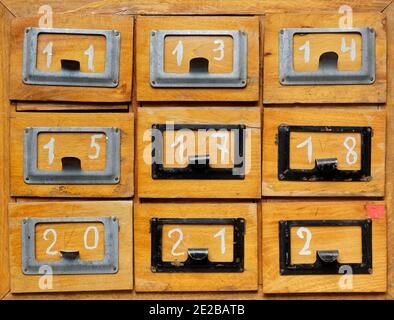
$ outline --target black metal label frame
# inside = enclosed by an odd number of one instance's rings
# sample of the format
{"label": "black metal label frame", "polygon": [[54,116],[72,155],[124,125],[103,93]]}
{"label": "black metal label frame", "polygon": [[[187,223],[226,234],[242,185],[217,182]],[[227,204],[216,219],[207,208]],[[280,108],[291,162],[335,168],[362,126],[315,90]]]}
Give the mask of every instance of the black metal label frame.
{"label": "black metal label frame", "polygon": [[[245,224],[245,220],[241,218],[151,218],[151,268],[152,272],[164,272],[171,273],[178,272],[201,273],[238,273],[244,271],[244,246]],[[180,263],[162,261],[163,229],[163,225],[232,225],[234,234],[233,237],[233,262],[211,262],[208,258],[208,249],[189,249],[189,255],[187,261]],[[194,250],[196,254],[191,256],[190,250]]]}
{"label": "black metal label frame", "polygon": [[[168,125],[164,124],[152,124],[152,179],[189,179],[212,180],[241,180],[245,179],[245,137],[246,125],[225,125],[181,124]],[[234,154],[234,168],[214,168],[209,165],[209,156],[204,155],[193,160],[189,159],[189,163],[187,167],[181,168],[165,168],[163,162],[163,132],[169,130],[185,130],[183,129],[194,130],[230,130],[234,132],[235,139]]]}
{"label": "black metal label frame", "polygon": [[[356,181],[371,181],[371,145],[372,129],[369,127],[320,126],[298,126],[280,125],[278,129],[278,179],[282,181]],[[361,136],[361,170],[337,170],[335,159],[321,159],[324,164],[320,165],[318,160],[315,161],[316,165],[313,169],[294,169],[290,168],[290,136],[292,132],[319,132],[342,133],[359,133]],[[330,162],[325,160],[335,160]]]}
{"label": "black metal label frame", "polygon": [[[369,219],[365,220],[297,220],[279,221],[279,228],[280,262],[280,275],[325,275],[340,274],[341,267],[346,266],[351,268],[353,274],[372,274],[372,220]],[[331,227],[358,226],[361,228],[362,236],[362,263],[338,263],[337,258],[339,252],[335,250],[316,252],[316,262],[312,264],[291,264],[291,228],[296,227],[317,227]],[[331,254],[336,251],[336,255]],[[321,253],[327,254],[325,256]]]}

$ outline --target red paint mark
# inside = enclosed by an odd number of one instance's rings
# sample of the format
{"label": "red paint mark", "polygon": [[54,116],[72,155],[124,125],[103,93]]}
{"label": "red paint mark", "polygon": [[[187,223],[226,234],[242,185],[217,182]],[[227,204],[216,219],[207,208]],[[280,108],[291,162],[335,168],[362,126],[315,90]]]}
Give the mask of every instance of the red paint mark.
{"label": "red paint mark", "polygon": [[379,219],[384,218],[385,214],[385,205],[381,204],[375,205],[371,204],[367,204],[369,205],[366,205],[367,213],[368,217],[372,219]]}

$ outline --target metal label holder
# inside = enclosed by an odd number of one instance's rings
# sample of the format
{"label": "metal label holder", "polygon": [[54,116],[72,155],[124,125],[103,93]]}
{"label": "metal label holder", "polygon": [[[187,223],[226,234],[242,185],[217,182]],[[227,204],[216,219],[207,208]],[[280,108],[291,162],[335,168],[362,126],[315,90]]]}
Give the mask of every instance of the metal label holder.
{"label": "metal label holder", "polygon": [[[22,272],[26,275],[38,275],[42,274],[41,268],[46,267],[51,269],[52,274],[63,275],[101,274],[114,274],[118,272],[118,236],[119,222],[116,217],[107,217],[85,218],[80,217],[76,218],[25,218],[22,222]],[[104,224],[104,237],[105,241],[104,246],[104,259],[101,261],[88,261],[80,260],[78,254],[63,251],[61,260],[53,262],[48,261],[38,262],[35,255],[35,247],[36,236],[35,231],[37,224],[70,223],[98,223]]]}
{"label": "metal label holder", "polygon": [[[120,180],[120,130],[117,128],[87,127],[89,128],[78,127],[31,127],[25,128],[24,139],[24,183],[29,184],[118,184]],[[106,169],[101,171],[75,169],[67,170],[39,170],[37,161],[38,149],[38,135],[41,133],[90,133],[101,132],[106,135]]]}
{"label": "metal label holder", "polygon": [[[308,181],[312,182],[317,181],[369,181],[372,179],[371,174],[371,146],[372,128],[368,127],[352,127],[330,126],[298,126],[280,125],[278,129],[278,179],[281,181]],[[319,132],[342,133],[359,133],[361,136],[361,170],[337,170],[337,162],[335,158],[331,159],[315,159],[315,168],[311,169],[294,169],[290,168],[290,136],[291,132]]]}
{"label": "metal label holder", "polygon": [[[152,272],[163,272],[172,273],[176,272],[201,273],[213,273],[244,272],[244,246],[245,224],[245,220],[241,218],[234,219],[230,218],[151,218],[151,268]],[[234,226],[234,235],[233,258],[233,262],[211,262],[208,258],[208,249],[204,248],[192,248],[188,250],[188,259],[184,262],[180,263],[166,262],[162,261],[163,231],[163,225],[230,225]]]}
{"label": "metal label holder", "polygon": [[[36,85],[69,86],[94,87],[107,87],[112,88],[118,86],[119,78],[120,50],[120,32],[115,30],[101,30],[79,29],[49,28],[36,28],[30,27],[25,30],[23,58],[23,64],[22,79],[25,84]],[[41,34],[83,35],[105,36],[106,40],[106,48],[105,69],[103,73],[87,72],[81,72],[78,66],[77,70],[70,68],[64,68],[60,71],[56,72],[39,71],[36,67],[37,55],[37,50],[38,36]]]}
{"label": "metal label holder", "polygon": [[[353,28],[349,29],[331,28],[289,28],[280,30],[279,37],[279,80],[282,85],[336,85],[371,84],[375,82],[375,31],[371,28]],[[299,34],[321,34],[324,33],[333,33],[342,34],[357,33],[361,35],[362,39],[362,65],[360,70],[354,71],[340,71],[330,63],[316,71],[305,71],[303,72],[295,71],[293,61],[294,35]]]}
{"label": "metal label holder", "polygon": [[[280,275],[330,275],[343,273],[342,267],[350,267],[353,274],[372,274],[372,220],[367,220],[291,220],[279,222],[280,270]],[[315,227],[313,226],[325,227],[360,226],[362,233],[362,263],[339,263],[337,259],[339,255],[339,250],[325,250],[316,252],[316,262],[313,264],[291,264],[291,228],[296,227]]]}
{"label": "metal label holder", "polygon": [[[176,179],[227,180],[240,180],[245,179],[245,135],[246,125],[206,125],[176,124],[172,125],[158,124],[152,124],[152,179]],[[203,157],[196,156],[189,160],[189,165],[184,168],[166,168],[163,164],[164,159],[163,152],[163,138],[164,131],[171,130],[183,130],[181,129],[196,130],[233,130],[235,139],[234,154],[234,168],[214,168],[209,165],[209,156],[204,155]]]}
{"label": "metal label holder", "polygon": [[[241,88],[246,86],[247,82],[247,34],[241,31],[219,30],[152,30],[150,36],[150,82],[152,87],[190,87],[211,88],[226,87]],[[216,73],[200,72],[178,73],[168,73],[164,71],[164,44],[166,36],[228,36],[232,37],[234,50],[233,55],[233,71],[230,73]]]}

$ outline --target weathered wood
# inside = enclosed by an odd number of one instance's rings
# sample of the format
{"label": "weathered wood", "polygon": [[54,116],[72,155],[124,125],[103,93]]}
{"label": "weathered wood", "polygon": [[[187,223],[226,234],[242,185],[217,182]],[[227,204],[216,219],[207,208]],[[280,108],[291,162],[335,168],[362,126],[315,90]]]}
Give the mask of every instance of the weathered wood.
{"label": "weathered wood", "polygon": [[[92,14],[114,14],[119,15],[142,14],[161,14],[193,15],[250,14],[264,14],[268,12],[300,12],[304,13],[317,12],[337,12],[340,6],[346,4],[353,8],[354,11],[362,11],[366,12],[377,11],[382,11],[390,4],[391,0],[373,0],[369,1],[349,0],[345,3],[340,0],[307,0],[303,1],[295,0],[253,0],[249,1],[237,0],[224,1],[216,0],[189,0],[185,1],[173,0],[156,0],[148,2],[144,0],[106,0],[102,1],[94,0],[49,0],[44,3],[50,5],[55,13],[80,12]],[[42,3],[35,0],[2,0],[5,6],[16,16],[25,16],[37,14]]]}
{"label": "weathered wood", "polygon": [[10,106],[8,98],[9,94],[8,74],[9,64],[9,50],[10,28],[12,16],[4,6],[0,3],[0,104],[0,167],[0,219],[0,299],[9,292],[10,287],[8,239],[8,215],[9,189],[10,185],[9,178],[9,116]]}
{"label": "weathered wood", "polygon": [[[101,201],[55,202],[41,202],[17,203],[10,204],[10,247],[11,279],[11,291],[15,293],[32,292],[65,292],[119,290],[132,290],[133,286],[133,227],[132,201]],[[119,253],[118,272],[111,274],[79,275],[53,275],[52,282],[52,288],[47,288],[39,285],[40,275],[31,276],[22,274],[21,230],[22,220],[29,217],[42,218],[87,217],[117,217],[119,225]],[[76,237],[83,237],[83,234],[78,234],[78,227],[70,227],[74,229],[70,235],[73,242],[77,242]],[[46,238],[52,240],[49,234]],[[41,240],[36,238],[36,243]],[[38,244],[38,250],[42,246]],[[51,242],[47,241],[46,245]],[[59,239],[60,244],[62,239]]]}
{"label": "weathered wood", "polygon": [[[137,292],[206,291],[252,291],[258,289],[257,250],[257,205],[253,203],[158,203],[152,204],[144,203],[135,206],[135,222],[134,226],[135,238],[135,286]],[[151,218],[241,218],[245,219],[245,239],[244,272],[230,273],[164,273],[151,271],[151,249],[150,224]],[[212,233],[206,230],[200,236],[212,237]],[[185,234],[185,238],[190,238],[190,234]],[[199,226],[201,231],[205,226]],[[183,228],[181,224],[176,228]],[[174,234],[175,239],[179,234]],[[163,239],[167,235],[163,233]],[[177,250],[181,250],[180,246]]]}
{"label": "weathered wood", "polygon": [[[281,85],[279,77],[279,33],[282,28],[338,28],[341,16],[339,15],[327,15],[319,14],[313,15],[293,14],[270,14],[265,17],[264,54],[264,74],[263,85],[264,83],[263,102],[267,104],[321,103],[386,103],[386,36],[385,15],[376,13],[357,13],[353,14],[353,28],[373,28],[376,34],[375,45],[376,66],[375,81],[371,84],[329,85]],[[310,60],[316,62],[320,57],[315,56],[321,51],[311,50]],[[330,41],[332,51],[339,52],[338,44]],[[296,59],[298,57],[299,47],[297,47]],[[320,37],[321,35],[315,33],[314,37]],[[344,54],[338,53],[342,59]],[[317,38],[313,41],[318,43]]]}
{"label": "weathered wood", "polygon": [[[384,202],[362,201],[310,201],[306,202],[270,200],[263,204],[262,212],[263,218],[263,292],[268,294],[279,293],[308,293],[335,292],[343,294],[355,292],[385,292],[387,288],[387,259],[386,252],[387,248],[386,235],[386,213],[381,217],[373,218],[368,209],[367,205],[379,205],[384,206]],[[372,219],[372,274],[353,274],[351,279],[343,279],[343,274],[323,275],[281,275],[279,260],[279,221],[296,220],[363,220]],[[340,250],[339,263],[357,263],[357,257],[350,255],[344,247],[348,247],[354,250],[361,249],[360,244],[355,244],[354,232],[347,232],[342,239],[342,244],[338,243],[339,247],[330,247],[330,250]],[[328,249],[323,246],[316,247],[316,235],[312,234],[311,243],[311,250],[321,250]],[[322,236],[330,238],[335,227],[328,228],[328,233]],[[326,227],[319,227],[319,232],[323,234]],[[313,256],[316,262],[316,252],[312,252]],[[303,234],[303,245],[307,235]],[[290,243],[297,245],[297,241],[293,242],[293,237]],[[299,263],[300,259],[296,258],[294,263]],[[331,241],[324,241],[325,246]],[[334,236],[339,237],[338,231]],[[361,232],[360,226],[357,231]]]}

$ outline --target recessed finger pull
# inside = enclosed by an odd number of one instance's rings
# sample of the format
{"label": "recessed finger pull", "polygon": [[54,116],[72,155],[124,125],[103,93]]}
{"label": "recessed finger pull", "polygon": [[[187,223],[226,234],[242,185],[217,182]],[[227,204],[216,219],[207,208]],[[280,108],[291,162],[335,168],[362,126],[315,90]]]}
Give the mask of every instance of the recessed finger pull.
{"label": "recessed finger pull", "polygon": [[63,259],[70,260],[75,260],[79,259],[80,255],[80,252],[77,250],[61,250],[60,253]]}

